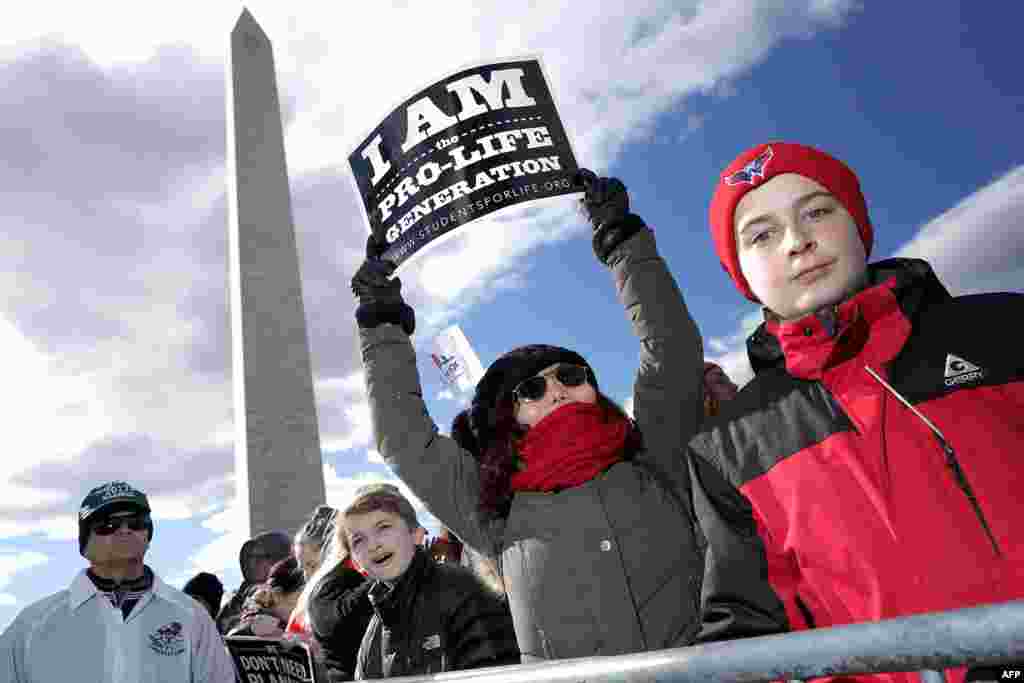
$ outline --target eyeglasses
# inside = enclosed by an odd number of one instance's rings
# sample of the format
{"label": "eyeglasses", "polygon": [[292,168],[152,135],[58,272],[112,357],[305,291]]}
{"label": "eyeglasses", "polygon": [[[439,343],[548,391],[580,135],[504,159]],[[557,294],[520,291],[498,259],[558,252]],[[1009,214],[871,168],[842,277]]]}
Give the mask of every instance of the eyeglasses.
{"label": "eyeglasses", "polygon": [[106,536],[114,533],[123,526],[135,531],[145,530],[150,519],[148,515],[130,515],[132,516],[111,517],[97,523],[92,526],[92,531],[101,536]]}
{"label": "eyeglasses", "polygon": [[548,378],[552,375],[564,386],[569,388],[578,387],[587,381],[589,373],[588,368],[579,365],[563,364],[557,367],[553,373],[548,373],[527,378],[518,384],[512,392],[514,398],[521,402],[530,402],[539,400],[547,394]]}

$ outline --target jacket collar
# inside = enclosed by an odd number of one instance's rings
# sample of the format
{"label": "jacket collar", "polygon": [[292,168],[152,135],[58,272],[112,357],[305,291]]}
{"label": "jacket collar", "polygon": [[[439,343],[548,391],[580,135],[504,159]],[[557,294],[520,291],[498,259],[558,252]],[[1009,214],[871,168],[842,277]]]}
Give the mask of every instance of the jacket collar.
{"label": "jacket collar", "polygon": [[82,569],[76,576],[69,589],[69,594],[70,606],[72,611],[76,610],[83,604],[90,599],[98,595],[99,591],[89,578],[87,574],[87,569]]}
{"label": "jacket collar", "polygon": [[[69,589],[69,599],[71,611],[75,611],[87,601],[99,595],[100,591],[88,576],[88,569],[84,568],[76,575]],[[151,589],[146,592],[168,599],[172,590],[145,564],[145,573],[152,577]],[[147,599],[143,598],[140,604]]]}
{"label": "jacket collar", "polygon": [[423,548],[417,548],[409,566],[396,582],[392,583],[381,581],[377,581],[368,593],[368,597],[375,610],[385,622],[389,622],[388,616],[394,614],[397,609],[400,615],[406,612],[416,591],[433,561]]}
{"label": "jacket collar", "polygon": [[[747,340],[748,357],[756,374],[771,368],[783,368],[793,376],[805,379],[820,379],[827,369],[862,353],[870,340],[871,361],[879,365],[889,361],[899,352],[910,333],[911,323],[926,305],[952,298],[937,278],[929,264],[923,260],[898,258],[881,261],[868,266],[868,284],[864,289],[839,304],[794,321],[781,322],[766,315],[766,320]],[[885,319],[897,324],[881,326],[876,325]]]}

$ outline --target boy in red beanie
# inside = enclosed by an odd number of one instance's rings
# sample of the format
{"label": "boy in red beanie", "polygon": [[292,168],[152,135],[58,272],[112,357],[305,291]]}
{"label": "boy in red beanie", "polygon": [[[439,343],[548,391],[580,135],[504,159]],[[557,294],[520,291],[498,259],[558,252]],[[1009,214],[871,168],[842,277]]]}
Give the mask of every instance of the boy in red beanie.
{"label": "boy in red beanie", "polygon": [[[1024,457],[1024,359],[1008,336],[993,333],[1024,314],[1024,296],[1007,293],[952,297],[924,260],[892,259],[867,264],[874,234],[857,177],[844,163],[813,147],[774,141],[745,151],[722,172],[710,208],[711,230],[719,259],[744,297],[763,304],[765,321],[746,342],[755,377],[692,444],[690,462],[695,508],[707,541],[701,642],[882,619],[1024,598]],[[867,680],[913,681],[917,674],[878,674]],[[953,683],[964,681],[964,668],[949,671]]]}

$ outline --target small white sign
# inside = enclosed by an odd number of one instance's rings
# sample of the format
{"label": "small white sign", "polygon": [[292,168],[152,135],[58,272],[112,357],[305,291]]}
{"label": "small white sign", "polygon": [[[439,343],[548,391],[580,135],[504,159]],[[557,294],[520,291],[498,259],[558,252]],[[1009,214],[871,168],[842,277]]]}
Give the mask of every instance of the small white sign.
{"label": "small white sign", "polygon": [[484,370],[478,356],[469,343],[464,333],[458,325],[454,325],[442,331],[435,340],[436,351],[431,354],[433,362],[440,372],[444,381],[451,386],[465,392],[472,391],[483,376]]}

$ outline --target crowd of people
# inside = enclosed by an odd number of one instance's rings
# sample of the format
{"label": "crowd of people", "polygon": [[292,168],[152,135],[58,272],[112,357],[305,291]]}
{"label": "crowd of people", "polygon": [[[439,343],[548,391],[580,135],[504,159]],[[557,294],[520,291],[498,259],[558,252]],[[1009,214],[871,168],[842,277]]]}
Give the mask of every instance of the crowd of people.
{"label": "crowd of people", "polygon": [[[307,643],[322,681],[357,680],[641,652],[1024,599],[1024,540],[1015,519],[1024,519],[1024,367],[1004,335],[988,334],[1024,312],[1024,295],[1004,293],[952,297],[924,260],[900,258],[868,263],[875,234],[858,178],[847,165],[816,147],[776,141],[744,151],[720,174],[708,213],[716,255],[742,296],[762,306],[764,321],[746,342],[755,377],[740,390],[719,366],[704,360],[701,336],[651,231],[631,207],[624,183],[582,170],[576,177],[598,262],[607,269],[640,348],[631,416],[600,391],[597,371],[579,351],[539,343],[512,349],[489,365],[466,408],[443,435],[427,413],[410,338],[416,322],[380,241],[369,237],[366,260],[351,280],[376,446],[388,466],[445,527],[430,543],[410,501],[391,483],[368,484],[338,508],[318,506],[302,529],[264,532],[246,542],[238,554],[243,583],[230,595],[214,574],[199,573],[179,592],[163,584],[142,561],[154,533],[147,496],[126,483],[113,481],[89,492],[79,513],[79,549],[90,562],[68,589],[24,609],[0,638],[0,681],[233,681],[236,675],[222,639],[245,634]],[[950,683],[989,679],[991,669],[947,670]],[[856,676],[877,683],[914,683],[917,673]]]}

